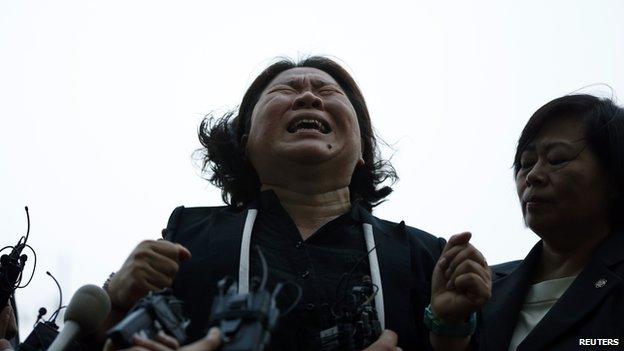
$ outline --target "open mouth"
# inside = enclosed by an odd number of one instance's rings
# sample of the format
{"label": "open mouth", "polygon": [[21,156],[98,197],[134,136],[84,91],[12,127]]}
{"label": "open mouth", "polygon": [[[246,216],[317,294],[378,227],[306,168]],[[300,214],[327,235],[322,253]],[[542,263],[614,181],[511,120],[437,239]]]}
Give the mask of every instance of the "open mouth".
{"label": "open mouth", "polygon": [[331,132],[331,128],[327,122],[320,120],[308,118],[304,118],[298,119],[292,121],[289,125],[287,129],[288,133],[295,133],[299,131],[317,131],[323,134],[327,134]]}

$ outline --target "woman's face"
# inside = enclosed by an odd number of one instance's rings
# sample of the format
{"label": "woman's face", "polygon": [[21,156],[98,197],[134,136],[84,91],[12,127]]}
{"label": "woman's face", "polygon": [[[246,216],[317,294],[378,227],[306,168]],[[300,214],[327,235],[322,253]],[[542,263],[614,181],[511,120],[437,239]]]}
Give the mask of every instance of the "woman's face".
{"label": "woman's face", "polygon": [[283,176],[288,167],[308,166],[319,166],[332,171],[332,177],[346,177],[347,185],[357,162],[362,155],[359,126],[355,110],[344,91],[330,75],[319,69],[303,67],[286,70],[275,77],[262,92],[252,114],[250,131],[247,139],[246,150],[250,160],[260,177],[260,181],[264,184],[276,182],[275,177]]}
{"label": "woman's face", "polygon": [[589,225],[605,225],[608,218],[609,202],[610,196],[608,175],[592,151],[588,148],[584,139],[585,129],[582,121],[577,118],[560,117],[546,123],[521,155],[520,161],[521,167],[516,176],[516,184],[525,222],[534,232],[541,236],[551,232],[559,232],[568,228],[585,228]]}

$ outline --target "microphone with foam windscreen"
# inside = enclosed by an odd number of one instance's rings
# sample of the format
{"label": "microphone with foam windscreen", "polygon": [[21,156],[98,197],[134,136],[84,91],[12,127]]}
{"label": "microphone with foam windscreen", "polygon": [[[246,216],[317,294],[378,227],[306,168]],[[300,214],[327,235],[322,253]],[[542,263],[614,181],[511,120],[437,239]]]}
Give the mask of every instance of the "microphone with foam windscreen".
{"label": "microphone with foam windscreen", "polygon": [[110,312],[111,306],[110,300],[106,292],[100,287],[93,285],[85,285],[78,289],[71,299],[64,316],[64,326],[62,330],[47,350],[48,351],[65,351],[77,337],[87,335],[95,331],[104,321]]}

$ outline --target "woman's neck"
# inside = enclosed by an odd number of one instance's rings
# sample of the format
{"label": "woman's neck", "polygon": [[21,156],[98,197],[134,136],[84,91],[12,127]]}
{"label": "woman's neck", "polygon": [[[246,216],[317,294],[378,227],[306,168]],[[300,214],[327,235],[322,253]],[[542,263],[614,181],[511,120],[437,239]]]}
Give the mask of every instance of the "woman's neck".
{"label": "woman's neck", "polygon": [[347,187],[325,192],[312,194],[306,194],[288,189],[270,185],[262,185],[261,190],[273,190],[277,196],[282,206],[292,218],[298,229],[304,241],[325,224],[337,217],[347,212],[351,208],[349,188]]}
{"label": "woman's neck", "polygon": [[[542,236],[543,240],[543,248],[538,269],[533,279],[533,283],[537,283],[542,281],[577,275],[585,266],[590,260],[595,249],[610,233],[610,228],[608,224],[596,225],[585,229],[570,231],[556,235]],[[549,240],[548,237],[561,238],[561,240]]]}

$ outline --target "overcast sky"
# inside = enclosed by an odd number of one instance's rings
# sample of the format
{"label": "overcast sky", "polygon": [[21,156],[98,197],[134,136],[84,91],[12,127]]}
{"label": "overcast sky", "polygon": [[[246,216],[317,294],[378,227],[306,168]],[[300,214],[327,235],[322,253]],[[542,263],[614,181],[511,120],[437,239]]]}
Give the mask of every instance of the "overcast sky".
{"label": "overcast sky", "polygon": [[[511,166],[518,134],[531,114],[547,101],[592,84],[609,84],[582,90],[608,96],[624,94],[624,1],[411,1],[407,2],[285,1],[4,1],[0,2],[0,246],[14,245],[27,228],[23,207],[30,207],[32,225],[30,243],[39,258],[32,284],[18,291],[22,339],[30,332],[39,306],[54,311],[58,298],[56,287],[44,271],[49,270],[60,280],[66,304],[75,290],[86,283],[102,284],[110,272],[117,270],[133,247],[142,239],[157,238],[175,206],[221,205],[220,192],[203,180],[190,155],[199,147],[196,130],[204,114],[236,107],[253,78],[277,56],[302,57],[313,54],[329,55],[345,65],[362,88],[377,132],[391,147],[384,150],[401,177],[388,201],[374,211],[378,217],[407,224],[446,238],[463,230],[473,231],[473,243],[492,264],[523,258],[538,238],[524,227],[516,195]],[[29,256],[27,276],[34,260]]]}

